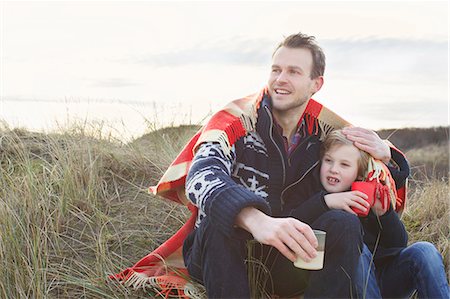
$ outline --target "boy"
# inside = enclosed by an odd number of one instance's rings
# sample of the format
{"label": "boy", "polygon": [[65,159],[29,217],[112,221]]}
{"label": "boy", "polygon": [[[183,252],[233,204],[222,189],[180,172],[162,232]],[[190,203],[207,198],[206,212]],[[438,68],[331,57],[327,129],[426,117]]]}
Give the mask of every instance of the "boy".
{"label": "boy", "polygon": [[[427,242],[418,242],[407,247],[407,234],[405,229],[390,203],[383,207],[379,198],[375,198],[374,206],[370,207],[366,200],[367,195],[360,191],[349,191],[354,180],[362,180],[366,175],[370,158],[369,154],[355,147],[352,142],[345,137],[341,130],[336,130],[329,134],[322,145],[321,154],[320,181],[323,187],[328,193],[323,197],[329,209],[340,209],[356,215],[352,208],[363,210],[370,209],[368,216],[360,219],[364,232],[364,241],[372,254],[376,269],[377,285],[370,285],[360,289],[366,290],[367,294],[358,294],[359,298],[367,295],[386,298],[409,297],[414,290],[418,291],[419,298],[450,298],[448,285],[445,274],[442,258],[433,245]],[[400,172],[392,172],[392,176],[404,176],[409,174],[409,167],[407,161],[396,157]],[[357,269],[361,271],[368,271],[363,269]]]}

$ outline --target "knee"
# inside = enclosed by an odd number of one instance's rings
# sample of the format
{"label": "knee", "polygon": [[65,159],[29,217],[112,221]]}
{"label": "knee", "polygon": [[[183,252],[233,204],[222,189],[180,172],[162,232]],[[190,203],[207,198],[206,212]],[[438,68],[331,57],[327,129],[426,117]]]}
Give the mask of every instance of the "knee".
{"label": "knee", "polygon": [[363,232],[361,224],[358,217],[354,215],[344,211],[340,210],[330,210],[321,216],[319,219],[317,228],[327,231],[327,235],[329,234],[340,235],[344,235],[347,237],[345,239],[351,238],[355,240],[362,240]]}
{"label": "knee", "polygon": [[339,210],[332,210],[324,214],[324,215],[328,223],[328,229],[341,231],[350,234],[357,234],[357,235],[362,233],[362,229],[361,224],[358,217],[345,211]]}
{"label": "knee", "polygon": [[204,259],[215,260],[219,262],[236,257],[245,257],[247,252],[246,246],[248,239],[245,234],[242,238],[236,237],[230,237],[221,232],[219,228],[208,221],[208,219],[204,219],[200,225],[195,231],[191,232],[185,240],[183,246],[183,254],[185,260],[199,262]]}
{"label": "knee", "polygon": [[418,242],[411,245],[404,249],[404,254],[410,257],[411,260],[413,260],[415,265],[422,270],[427,269],[425,268],[436,269],[443,265],[443,260],[441,255],[434,245],[428,242],[421,241],[423,242]]}

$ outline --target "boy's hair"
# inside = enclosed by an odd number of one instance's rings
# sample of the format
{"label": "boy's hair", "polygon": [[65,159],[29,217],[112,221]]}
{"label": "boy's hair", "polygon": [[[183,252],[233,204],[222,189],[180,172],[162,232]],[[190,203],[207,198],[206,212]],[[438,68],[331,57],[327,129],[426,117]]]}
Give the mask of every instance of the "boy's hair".
{"label": "boy's hair", "polygon": [[312,67],[310,78],[314,79],[320,76],[323,76],[325,68],[325,55],[321,47],[317,44],[314,36],[309,36],[305,34],[299,32],[299,33],[288,36],[283,41],[279,43],[272,55],[272,58],[280,47],[284,47],[293,49],[300,48],[309,49],[312,55],[313,61],[313,69]]}
{"label": "boy's hair", "polygon": [[[321,160],[325,154],[335,146],[350,145],[354,146],[353,142],[346,138],[342,131],[343,130],[335,130],[328,134],[321,147],[320,156]],[[368,169],[368,165],[370,157],[368,153],[362,150],[358,149],[360,156],[358,160],[358,178],[364,178]]]}

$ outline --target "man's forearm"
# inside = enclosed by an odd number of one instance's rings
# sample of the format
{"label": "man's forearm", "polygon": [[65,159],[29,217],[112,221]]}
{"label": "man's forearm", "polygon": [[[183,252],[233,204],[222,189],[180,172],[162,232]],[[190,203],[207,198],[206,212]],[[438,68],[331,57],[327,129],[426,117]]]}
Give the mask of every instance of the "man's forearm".
{"label": "man's forearm", "polygon": [[243,209],[242,209],[236,217],[235,224],[236,226],[241,228],[251,233],[258,225],[264,218],[268,217],[268,216],[258,209],[254,207],[250,206]]}

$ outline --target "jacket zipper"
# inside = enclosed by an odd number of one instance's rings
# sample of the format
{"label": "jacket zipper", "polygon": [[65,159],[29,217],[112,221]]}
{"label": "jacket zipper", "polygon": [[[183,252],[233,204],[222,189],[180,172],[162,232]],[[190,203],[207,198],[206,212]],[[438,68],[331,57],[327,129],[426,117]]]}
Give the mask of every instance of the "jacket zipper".
{"label": "jacket zipper", "polygon": [[296,181],[290,184],[290,185],[283,189],[283,190],[281,193],[280,200],[281,198],[281,209],[282,211],[285,203],[285,200],[283,196],[284,196],[286,190],[287,190],[298,183],[303,180],[303,179],[313,168],[317,166],[320,161],[316,161],[300,178]]}
{"label": "jacket zipper", "polygon": [[283,170],[282,175],[283,173],[283,187],[285,184],[286,174],[285,163],[283,155],[280,149],[275,141],[273,137],[273,119],[271,114],[266,105],[265,108],[267,114],[268,114],[270,121],[270,129],[269,136],[273,144],[274,144],[278,151],[280,155],[282,162]]}
{"label": "jacket zipper", "polygon": [[294,151],[289,154],[288,159],[288,166],[291,167],[291,158],[297,150],[302,145],[312,137],[310,136],[309,136],[306,138],[300,143],[295,147]]}
{"label": "jacket zipper", "polygon": [[[283,186],[285,185],[286,175],[286,167],[284,157],[278,145],[275,141],[273,137],[273,119],[271,114],[266,105],[265,108],[267,114],[268,114],[270,121],[270,131],[269,136],[273,144],[274,144],[278,151],[280,155],[282,161],[283,171]],[[281,193],[280,199],[281,203],[281,211],[283,211],[283,209],[285,202],[283,196],[286,190],[290,188],[301,181],[319,162],[318,160],[317,162],[312,165],[303,175],[303,176],[296,181],[285,188],[283,190]],[[294,151],[299,147],[306,141],[310,138],[308,137],[300,143]],[[289,156],[288,160],[289,166],[290,164],[290,158]]]}

